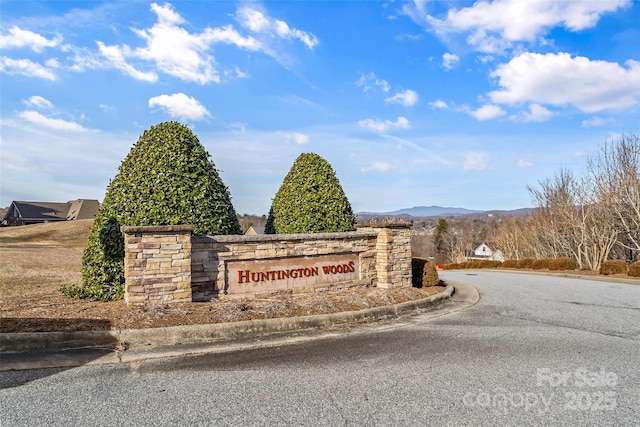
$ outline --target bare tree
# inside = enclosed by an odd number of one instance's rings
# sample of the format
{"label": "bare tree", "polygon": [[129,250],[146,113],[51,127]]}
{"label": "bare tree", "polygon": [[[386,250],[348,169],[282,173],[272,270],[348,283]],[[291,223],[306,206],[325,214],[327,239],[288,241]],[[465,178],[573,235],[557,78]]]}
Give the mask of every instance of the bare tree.
{"label": "bare tree", "polygon": [[539,210],[530,217],[532,227],[536,235],[536,258],[546,253],[546,257],[555,258],[562,256],[568,256],[576,260],[579,268],[599,269],[601,263],[606,260],[617,241],[618,231],[607,214],[607,207],[599,198],[590,174],[577,179],[570,171],[562,170],[552,178],[539,183],[540,189],[529,188]]}
{"label": "bare tree", "polygon": [[526,257],[527,251],[529,244],[526,236],[527,232],[527,223],[528,217],[519,220],[517,217],[511,217],[502,222],[502,223],[498,228],[496,233],[495,242],[496,248],[500,250],[506,259],[521,259]]}
{"label": "bare tree", "polygon": [[626,134],[619,137],[617,141],[605,143],[597,155],[589,159],[587,169],[593,179],[598,198],[608,207],[609,214],[615,222],[615,226],[620,234],[617,244],[628,250],[628,261],[633,261],[640,258],[640,138],[635,134]]}

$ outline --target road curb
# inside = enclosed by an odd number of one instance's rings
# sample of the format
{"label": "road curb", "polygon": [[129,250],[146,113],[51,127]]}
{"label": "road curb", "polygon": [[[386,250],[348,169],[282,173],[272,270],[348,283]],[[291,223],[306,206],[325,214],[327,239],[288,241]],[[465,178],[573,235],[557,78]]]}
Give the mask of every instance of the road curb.
{"label": "road curb", "polygon": [[7,370],[5,363],[7,356],[15,355],[10,359],[16,359],[19,354],[27,353],[90,350],[101,350],[117,354],[120,361],[124,354],[131,352],[142,352],[158,347],[173,347],[193,345],[211,344],[223,341],[332,327],[368,323],[415,313],[436,305],[450,298],[455,292],[454,285],[449,285],[441,293],[419,300],[355,311],[288,318],[262,319],[227,323],[180,326],[161,328],[100,331],[16,333],[0,333],[0,353],[4,359],[0,366],[0,370]]}

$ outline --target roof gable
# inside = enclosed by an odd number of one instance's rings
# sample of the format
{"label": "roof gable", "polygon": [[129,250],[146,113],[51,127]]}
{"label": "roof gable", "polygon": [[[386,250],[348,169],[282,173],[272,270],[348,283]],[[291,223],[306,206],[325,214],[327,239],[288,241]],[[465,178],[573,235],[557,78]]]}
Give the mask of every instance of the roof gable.
{"label": "roof gable", "polygon": [[47,220],[65,220],[69,207],[68,203],[31,202],[19,201],[12,202],[12,204],[19,213],[21,218],[25,220],[34,220],[38,219]]}
{"label": "roof gable", "polygon": [[22,221],[50,221],[84,219],[94,219],[99,206],[98,200],[88,199],[77,199],[65,203],[59,202],[43,202],[21,201],[14,201],[7,210],[3,220],[5,220],[11,216],[21,218]]}

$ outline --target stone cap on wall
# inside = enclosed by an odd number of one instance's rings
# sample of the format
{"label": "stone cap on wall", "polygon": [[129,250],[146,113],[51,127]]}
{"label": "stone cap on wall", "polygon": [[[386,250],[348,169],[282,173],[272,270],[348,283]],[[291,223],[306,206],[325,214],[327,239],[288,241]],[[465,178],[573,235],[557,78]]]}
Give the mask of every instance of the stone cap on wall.
{"label": "stone cap on wall", "polygon": [[191,232],[195,229],[195,225],[166,225],[164,226],[121,226],[120,230],[124,233],[130,234],[137,233],[156,233],[179,232]]}
{"label": "stone cap on wall", "polygon": [[[376,237],[378,233],[374,228],[410,228],[411,224],[381,224],[375,225],[358,226],[358,231],[326,233],[312,233],[278,234],[246,235],[225,235],[203,236],[193,236],[196,238],[201,237],[207,239],[212,239],[221,243],[248,242],[267,242],[279,240],[309,240],[342,239],[369,237]],[[194,225],[166,225],[162,226],[121,226],[121,232],[129,234],[140,233],[193,232],[195,228]]]}
{"label": "stone cap on wall", "polygon": [[375,231],[354,231],[350,232],[320,233],[273,234],[251,235],[226,235],[204,236],[195,236],[196,241],[200,238],[214,241],[222,243],[263,242],[280,241],[284,240],[288,241],[305,240],[349,239],[356,239],[366,237],[376,237],[378,233]]}
{"label": "stone cap on wall", "polygon": [[361,225],[358,226],[359,230],[361,228],[398,228],[396,229],[405,228],[411,228],[413,224],[407,223],[387,223],[381,222],[379,223],[372,223]]}

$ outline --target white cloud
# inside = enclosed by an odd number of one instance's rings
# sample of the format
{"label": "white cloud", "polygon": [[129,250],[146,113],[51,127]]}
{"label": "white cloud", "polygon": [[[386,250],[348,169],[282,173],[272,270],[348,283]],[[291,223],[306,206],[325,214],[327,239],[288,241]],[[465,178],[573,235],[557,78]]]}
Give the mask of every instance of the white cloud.
{"label": "white cloud", "polygon": [[533,167],[534,165],[534,163],[520,159],[518,161],[516,166],[519,168],[526,168]]}
{"label": "white cloud", "polygon": [[551,111],[542,106],[538,104],[529,104],[529,111],[524,112],[520,115],[519,119],[525,122],[544,122],[549,120],[553,115]]}
{"label": "white cloud", "polygon": [[47,117],[35,111],[23,111],[18,114],[19,117],[33,124],[56,131],[75,132],[86,132],[90,130],[74,122],[61,119],[56,119]]}
{"label": "white cloud", "polygon": [[164,6],[160,6],[156,3],[151,3],[151,10],[156,14],[158,18],[158,22],[162,25],[176,25],[186,22],[179,14],[174,11],[172,6],[166,2]]}
{"label": "white cloud", "polygon": [[183,93],[178,93],[171,95],[162,95],[150,98],[147,105],[151,108],[156,107],[163,109],[166,113],[172,117],[187,120],[199,121],[211,115],[210,114],[205,107],[194,98],[190,97]]}
{"label": "white cloud", "polygon": [[386,173],[396,168],[388,162],[381,161],[377,161],[368,166],[363,167],[359,170],[363,173],[372,172]]}
{"label": "white cloud", "polygon": [[42,109],[50,109],[54,106],[53,105],[50,101],[43,97],[39,96],[33,96],[24,101],[24,105],[31,106]]}
{"label": "white cloud", "polygon": [[240,7],[237,12],[237,18],[240,24],[244,27],[255,33],[262,34],[289,40],[293,39],[298,40],[305,44],[309,49],[313,49],[319,42],[318,38],[313,34],[291,27],[284,21],[272,18],[266,15],[264,11],[258,9],[255,5],[251,4]]}
{"label": "white cloud", "polygon": [[512,46],[514,42],[532,42],[549,32],[553,27],[562,26],[572,32],[594,27],[602,15],[631,5],[631,0],[585,1],[543,1],[497,0],[493,1],[479,0],[469,7],[449,9],[445,18],[440,19],[427,15],[426,20],[434,31],[445,39],[449,34],[461,33],[468,34],[467,43],[479,51],[488,53],[499,52]]}
{"label": "white cloud", "polygon": [[443,61],[443,66],[446,71],[453,69],[460,59],[457,55],[449,53],[445,53],[442,55]]}
{"label": "white cloud", "polygon": [[207,31],[200,34],[192,34],[178,25],[185,21],[174,11],[172,6],[168,4],[162,6],[152,3],[151,10],[158,15],[158,21],[149,29],[137,29],[133,31],[146,42],[146,46],[129,52],[126,46],[117,49],[131,57],[131,52],[137,58],[154,62],[158,69],[164,73],[188,82],[196,82],[202,84],[220,81],[220,76],[214,66],[214,59],[206,53],[209,48]]}
{"label": "white cloud", "polygon": [[428,0],[414,0],[411,2],[402,2],[402,6],[399,12],[401,15],[405,15],[411,18],[416,23],[421,25],[426,24],[426,4]]}
{"label": "white cloud", "polygon": [[592,118],[582,121],[582,127],[588,128],[593,127],[602,126],[616,122],[615,121],[615,119],[611,118],[603,118],[596,116],[592,117]]}
{"label": "white cloud", "polygon": [[28,59],[14,59],[2,56],[0,59],[0,70],[9,74],[16,75],[21,75],[29,77],[35,77],[53,81],[57,79],[56,75],[50,70]]}
{"label": "white cloud", "polygon": [[399,116],[395,122],[387,120],[383,121],[382,120],[368,119],[359,121],[358,124],[362,127],[371,129],[378,132],[383,133],[389,130],[396,129],[406,129],[410,128],[409,120],[404,117]]}
{"label": "white cloud", "polygon": [[489,157],[487,153],[481,152],[466,152],[463,166],[464,170],[471,171],[480,171],[487,170],[489,166]]}
{"label": "white cloud", "polygon": [[299,145],[303,145],[309,143],[310,139],[308,135],[303,134],[301,133],[294,132],[290,133],[283,133],[284,138],[289,142],[291,142]]}
{"label": "white cloud", "polygon": [[138,80],[149,82],[156,82],[158,79],[158,75],[153,72],[146,72],[140,71],[128,64],[125,58],[125,54],[130,56],[131,52],[128,46],[121,47],[117,46],[106,46],[101,42],[97,42],[100,52],[113,67],[122,71],[128,75]]}
{"label": "white cloud", "polygon": [[151,71],[141,71],[129,61],[148,61],[154,64],[159,71],[188,82],[194,82],[202,84],[213,82],[220,82],[220,74],[215,60],[208,52],[213,44],[222,43],[234,45],[239,48],[254,51],[263,49],[262,43],[250,36],[242,36],[232,25],[216,28],[207,27],[202,33],[191,33],[181,26],[186,21],[173,8],[170,4],[159,5],[152,2],[151,9],[157,16],[157,22],[149,29],[133,29],[134,33],[147,42],[146,46],[133,49],[126,45],[116,46],[106,46],[103,42],[98,42],[101,54],[110,62],[112,66],[139,80],[151,82],[157,81],[158,77],[156,73]]}
{"label": "white cloud", "polygon": [[383,92],[388,93],[390,90],[390,85],[386,80],[380,79],[375,75],[372,71],[371,73],[361,75],[358,81],[354,82],[356,86],[362,87],[363,91],[367,92],[374,87],[380,88]]}
{"label": "white cloud", "polygon": [[560,106],[572,105],[584,112],[591,112],[627,108],[637,103],[640,98],[640,62],[630,60],[626,62],[627,68],[623,67],[616,63],[603,61],[592,61],[584,57],[571,57],[568,53],[548,54],[524,53],[497,67],[490,75],[499,79],[500,90],[490,92],[489,96],[494,103],[503,104],[511,104],[530,102]]}
{"label": "white cloud", "polygon": [[240,79],[249,77],[249,73],[241,71],[237,66],[232,69],[229,69],[225,70],[225,77],[234,77]]}
{"label": "white cloud", "polygon": [[506,115],[507,113],[500,107],[496,105],[491,104],[487,104],[475,110],[470,110],[464,107],[463,110],[478,120],[481,121],[489,120]]}
{"label": "white cloud", "polygon": [[438,100],[429,103],[429,105],[433,108],[441,109],[445,109],[449,108],[449,107],[447,103],[439,99],[436,99]]}
{"label": "white cloud", "polygon": [[385,101],[389,103],[397,103],[402,105],[406,107],[410,107],[415,105],[418,101],[419,97],[415,91],[411,90],[405,90],[404,92],[400,92],[391,97],[386,98]]}
{"label": "white cloud", "polygon": [[38,34],[28,30],[24,30],[14,25],[7,34],[0,35],[0,48],[4,49],[15,48],[28,47],[36,52],[40,52],[47,47],[57,47],[62,41],[62,36],[57,36],[52,39],[48,39]]}

